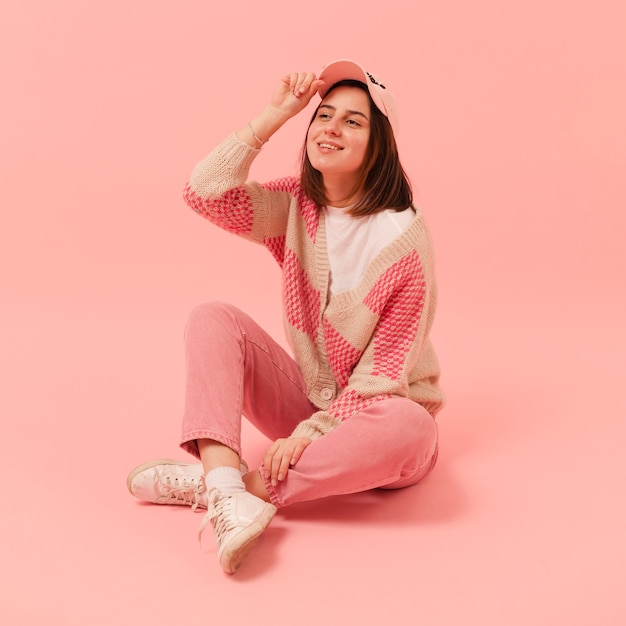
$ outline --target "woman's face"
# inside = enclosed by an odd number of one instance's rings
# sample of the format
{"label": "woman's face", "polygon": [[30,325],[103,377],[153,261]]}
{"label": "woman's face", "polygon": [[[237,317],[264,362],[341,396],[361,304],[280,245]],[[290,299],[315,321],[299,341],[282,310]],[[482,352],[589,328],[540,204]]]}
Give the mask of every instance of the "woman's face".
{"label": "woman's face", "polygon": [[326,185],[340,179],[341,184],[351,188],[358,178],[359,171],[364,161],[370,137],[370,103],[366,92],[357,87],[342,86],[335,89],[324,98],[307,132],[307,154],[312,166],[321,173]]}

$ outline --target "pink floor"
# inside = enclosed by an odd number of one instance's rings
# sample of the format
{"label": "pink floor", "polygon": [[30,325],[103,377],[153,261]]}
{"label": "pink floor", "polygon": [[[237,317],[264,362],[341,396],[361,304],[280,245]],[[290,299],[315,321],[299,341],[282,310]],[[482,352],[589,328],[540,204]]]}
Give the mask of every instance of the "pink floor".
{"label": "pink floor", "polygon": [[[175,446],[181,378],[175,315],[163,313],[145,324],[149,311],[136,308],[132,316],[67,302],[41,323],[41,315],[12,320],[13,338],[3,338],[9,363],[1,372],[9,393],[3,409],[2,473],[6,481],[2,519],[3,582],[0,609],[7,625],[168,624],[206,618],[210,623],[357,624],[404,618],[427,624],[622,624],[626,614],[624,603],[624,400],[620,390],[619,320],[613,320],[588,340],[582,322],[564,327],[553,320],[540,332],[475,326],[469,338],[459,322],[446,321],[451,340],[443,350],[451,401],[440,419],[442,448],[439,467],[421,486],[395,493],[368,493],[298,506],[282,511],[236,576],[228,577],[218,568],[210,542],[201,550],[195,538],[201,516],[187,508],[142,505],[125,491],[126,472],[135,464],[155,456],[180,456]],[[249,460],[257,461],[266,443],[247,430]],[[282,607],[276,621],[270,619],[269,601]],[[515,361],[498,361],[509,350],[519,356]],[[549,346],[538,358],[538,344]],[[469,354],[480,347],[475,364]]]}
{"label": "pink floor", "polygon": [[[626,622],[626,408],[624,374],[626,362],[624,122],[624,9],[609,0],[578,5],[554,0],[523,5],[485,0],[408,3],[392,0],[375,20],[357,3],[322,3],[324,11],[279,5],[280,25],[257,5],[210,8],[210,3],[138,2],[129,3],[16,3],[0,21],[1,70],[9,87],[2,102],[3,225],[0,231],[0,388],[0,475],[4,478],[0,523],[0,624],[11,626],[76,626],[205,624],[342,625],[391,624],[521,626],[620,626]],[[283,509],[235,577],[221,573],[210,538],[201,548],[195,538],[202,516],[186,508],[143,505],[126,492],[125,477],[133,466],[154,457],[184,457],[177,446],[183,384],[182,333],[187,313],[198,301],[219,299],[235,302],[281,339],[278,274],[268,254],[219,232],[185,208],[179,196],[190,168],[216,141],[254,113],[279,75],[293,66],[312,68],[341,55],[361,59],[397,86],[403,131],[401,146],[435,238],[441,294],[435,337],[449,403],[440,415],[441,452],[438,467],[420,486],[398,492],[371,492]],[[293,163],[304,127],[299,119],[269,145],[254,175],[263,179],[284,173]],[[268,441],[245,429],[246,460],[257,463]],[[219,56],[232,44],[235,19],[249,51]],[[352,38],[340,44],[330,36],[330,25]],[[268,44],[260,50],[250,43],[261,32]]]}

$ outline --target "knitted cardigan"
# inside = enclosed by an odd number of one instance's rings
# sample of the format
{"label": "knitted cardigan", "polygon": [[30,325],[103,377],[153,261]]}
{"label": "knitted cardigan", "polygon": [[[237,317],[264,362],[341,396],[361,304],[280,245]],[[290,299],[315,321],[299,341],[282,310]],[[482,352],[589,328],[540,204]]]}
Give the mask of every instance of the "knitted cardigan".
{"label": "knitted cardigan", "polygon": [[304,378],[309,399],[319,410],[296,427],[291,436],[316,438],[324,435],[367,406],[390,397],[407,397],[423,406],[434,418],[445,399],[439,387],[439,364],[429,339],[436,303],[436,290],[430,237],[419,210],[407,229],[377,255],[357,287],[330,297],[325,225],[322,212],[305,194],[298,178],[289,177],[262,184],[247,181],[250,166],[259,151],[242,142],[233,134],[194,168],[184,193],[185,202],[198,213],[223,229],[263,245],[269,250],[282,269],[284,323],[290,345]]}

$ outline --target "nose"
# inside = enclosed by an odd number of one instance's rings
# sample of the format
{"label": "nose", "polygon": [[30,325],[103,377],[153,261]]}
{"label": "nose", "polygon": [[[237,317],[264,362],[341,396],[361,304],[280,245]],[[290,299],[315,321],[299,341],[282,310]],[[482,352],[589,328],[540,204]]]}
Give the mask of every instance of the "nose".
{"label": "nose", "polygon": [[327,122],[325,126],[325,130],[326,134],[336,136],[340,135],[340,128],[336,118],[333,118]]}

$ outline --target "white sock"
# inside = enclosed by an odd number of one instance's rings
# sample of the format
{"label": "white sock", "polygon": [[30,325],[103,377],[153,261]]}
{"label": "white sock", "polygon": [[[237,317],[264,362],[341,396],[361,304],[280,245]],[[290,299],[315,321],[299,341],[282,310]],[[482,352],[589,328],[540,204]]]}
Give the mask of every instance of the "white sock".
{"label": "white sock", "polygon": [[246,491],[245,485],[242,479],[242,475],[239,469],[226,466],[220,466],[208,472],[204,479],[207,492],[216,487],[223,495],[230,495]]}

